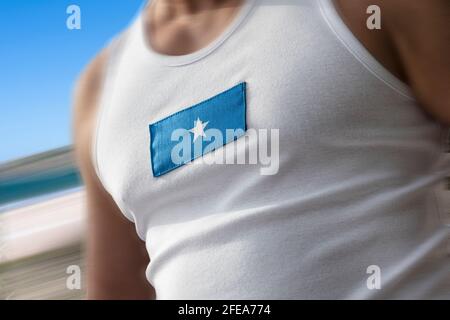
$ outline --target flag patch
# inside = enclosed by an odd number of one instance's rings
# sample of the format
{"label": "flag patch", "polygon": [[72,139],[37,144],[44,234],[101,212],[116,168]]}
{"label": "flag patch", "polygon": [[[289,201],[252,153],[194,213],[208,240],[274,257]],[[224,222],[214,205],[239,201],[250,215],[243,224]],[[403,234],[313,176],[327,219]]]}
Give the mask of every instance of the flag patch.
{"label": "flag patch", "polygon": [[152,172],[154,177],[159,177],[201,156],[237,139],[245,134],[246,128],[246,83],[243,82],[225,91],[149,125],[150,135],[150,148]]}

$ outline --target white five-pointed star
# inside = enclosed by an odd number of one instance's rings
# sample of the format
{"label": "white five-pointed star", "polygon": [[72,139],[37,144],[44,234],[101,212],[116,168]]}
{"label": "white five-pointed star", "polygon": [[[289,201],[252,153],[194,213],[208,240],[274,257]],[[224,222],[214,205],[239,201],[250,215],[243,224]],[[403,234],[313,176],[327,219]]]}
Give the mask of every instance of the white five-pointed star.
{"label": "white five-pointed star", "polygon": [[194,128],[188,130],[194,134],[194,142],[196,141],[198,137],[203,136],[201,137],[206,137],[206,135],[204,131],[204,129],[210,121],[203,123],[198,117],[194,124]]}

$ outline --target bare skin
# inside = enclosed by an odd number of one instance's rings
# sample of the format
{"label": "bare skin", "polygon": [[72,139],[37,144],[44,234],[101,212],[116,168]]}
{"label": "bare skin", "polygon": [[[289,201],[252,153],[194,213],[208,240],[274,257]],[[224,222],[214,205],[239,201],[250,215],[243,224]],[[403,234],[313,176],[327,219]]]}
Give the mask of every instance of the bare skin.
{"label": "bare skin", "polygon": [[193,0],[189,1],[183,0],[172,0],[170,1],[156,1],[151,3],[150,7],[145,13],[146,18],[145,27],[148,36],[148,42],[154,50],[167,55],[182,55],[197,51],[205,46],[219,36],[238,12],[244,0],[217,0],[203,1]]}
{"label": "bare skin", "polygon": [[[450,124],[450,2],[446,0],[388,0],[334,0],[346,24],[369,51],[390,71],[411,86],[417,98],[421,103],[421,107],[439,122]],[[381,8],[382,23],[381,30],[370,30],[366,28],[366,8],[370,5],[377,5]]]}
{"label": "bare skin", "polygon": [[94,127],[96,107],[101,85],[102,74],[107,53],[103,52],[90,64],[79,80],[75,95],[75,102],[74,119],[76,156],[86,188],[87,198],[88,223],[87,256],[88,299],[152,299],[155,295],[153,288],[147,282],[144,275],[145,268],[149,261],[144,244],[137,236],[134,226],[122,216],[120,211],[110,196],[105,190],[98,179],[90,157],[91,140]]}
{"label": "bare skin", "polygon": [[[390,71],[411,86],[425,111],[437,121],[450,125],[450,40],[450,5],[448,0],[357,0],[336,0],[337,7],[346,24],[369,51]],[[147,282],[144,275],[149,259],[145,249],[145,244],[137,237],[134,225],[123,217],[113,200],[103,188],[97,177],[91,160],[90,151],[104,67],[109,52],[104,51],[95,58],[85,71],[79,80],[75,94],[74,111],[74,130],[76,154],[86,187],[89,231],[88,236],[88,299],[155,299],[155,291]],[[146,16],[151,18],[152,23],[146,23],[148,43],[156,50],[164,54],[175,55],[187,54],[200,49],[216,38],[226,27],[242,4],[242,0],[212,0],[206,1],[184,0],[164,0],[155,2],[147,8]],[[375,4],[380,6],[382,14],[382,30],[368,30],[365,23],[367,18],[366,7]]]}

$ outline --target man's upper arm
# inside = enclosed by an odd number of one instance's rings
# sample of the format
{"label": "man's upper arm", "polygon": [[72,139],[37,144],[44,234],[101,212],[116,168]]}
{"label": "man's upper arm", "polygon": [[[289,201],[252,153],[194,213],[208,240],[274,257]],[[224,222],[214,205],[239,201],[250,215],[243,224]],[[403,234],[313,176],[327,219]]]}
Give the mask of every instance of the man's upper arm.
{"label": "man's upper arm", "polygon": [[391,35],[393,43],[401,59],[410,84],[424,108],[437,119],[450,125],[450,4],[449,0],[395,0],[390,2],[382,1],[380,5],[383,22]]}
{"label": "man's upper arm", "polygon": [[154,299],[154,291],[145,278],[145,269],[149,260],[144,244],[137,236],[134,225],[123,216],[111,197],[104,189],[97,176],[91,157],[91,145],[95,127],[98,102],[102,85],[104,71],[108,53],[104,51],[90,64],[79,80],[75,91],[74,108],[74,129],[75,151],[76,156],[86,188],[88,219],[87,258],[88,298],[95,299]]}

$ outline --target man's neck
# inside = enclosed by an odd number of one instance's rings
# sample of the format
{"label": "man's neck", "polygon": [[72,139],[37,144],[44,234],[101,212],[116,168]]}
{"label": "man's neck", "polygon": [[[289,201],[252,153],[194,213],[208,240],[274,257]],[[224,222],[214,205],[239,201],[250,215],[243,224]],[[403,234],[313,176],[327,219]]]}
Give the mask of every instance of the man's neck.
{"label": "man's neck", "polygon": [[187,54],[200,49],[210,43],[222,33],[243,4],[244,0],[155,0],[146,8],[145,17],[145,28],[146,36],[153,49],[161,53],[171,55],[180,55]]}
{"label": "man's neck", "polygon": [[188,15],[192,15],[201,12],[205,10],[215,9],[219,8],[227,3],[237,1],[217,0],[204,0],[200,1],[196,0],[155,0],[151,5],[157,6],[159,10],[165,10],[171,12],[175,16]]}

